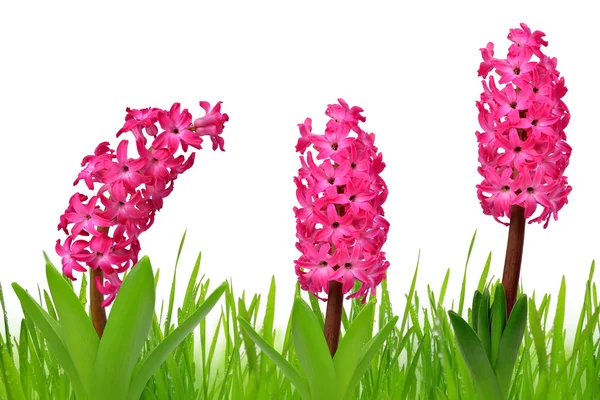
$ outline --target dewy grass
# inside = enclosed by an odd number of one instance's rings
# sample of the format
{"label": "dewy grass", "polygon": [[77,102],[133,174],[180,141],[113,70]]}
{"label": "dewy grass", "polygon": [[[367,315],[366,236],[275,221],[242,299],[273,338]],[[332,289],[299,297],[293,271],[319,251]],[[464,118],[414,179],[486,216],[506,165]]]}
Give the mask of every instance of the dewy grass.
{"label": "dewy grass", "polygon": [[[275,302],[276,284],[273,278],[269,292],[264,295],[238,295],[230,284],[221,303],[220,316],[211,330],[203,320],[198,329],[181,343],[144,388],[141,399],[300,399],[300,395],[275,365],[254,343],[239,326],[238,315],[248,322],[265,341],[274,346],[295,368],[300,368],[292,343],[290,323],[285,327],[274,327],[275,313],[290,311],[277,309]],[[476,391],[466,365],[458,349],[444,303],[450,275],[449,269],[439,291],[429,288],[423,295],[415,290],[419,269],[417,263],[404,310],[393,310],[385,280],[378,294],[373,332],[380,330],[397,313],[401,318],[368,369],[354,395],[355,399],[476,399]],[[517,357],[515,372],[508,399],[595,399],[600,397],[600,328],[597,289],[592,280],[596,265],[592,263],[577,328],[568,334],[574,340],[567,342],[564,324],[567,287],[563,278],[557,298],[531,293],[524,341]],[[72,387],[31,318],[25,314],[18,333],[10,333],[2,293],[0,288],[0,301],[4,314],[4,329],[0,335],[0,399],[76,399]],[[175,307],[173,294],[176,289],[176,267],[172,279],[171,296],[155,316],[150,334],[145,344],[144,354],[153,348],[203,302],[209,292],[210,280],[200,275],[200,254],[187,283],[183,303]],[[342,335],[364,305],[360,301],[351,301],[343,312]],[[493,295],[495,282],[487,281],[491,258],[487,259],[480,278],[478,290],[488,288]],[[38,291],[37,296],[53,319],[57,318],[51,298],[46,291]],[[453,307],[460,314],[460,305],[469,304],[470,294],[462,290],[459,300],[452,301]],[[323,321],[321,303],[312,298],[307,298],[319,322]],[[78,293],[83,304],[87,301],[84,288]],[[462,309],[463,317],[470,319],[470,309]],[[461,286],[466,287],[466,274]]]}

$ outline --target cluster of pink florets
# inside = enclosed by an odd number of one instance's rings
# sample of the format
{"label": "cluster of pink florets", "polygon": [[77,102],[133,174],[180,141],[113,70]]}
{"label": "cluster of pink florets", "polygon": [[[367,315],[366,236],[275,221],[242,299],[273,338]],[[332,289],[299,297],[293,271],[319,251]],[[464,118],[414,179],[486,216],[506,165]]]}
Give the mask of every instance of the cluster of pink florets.
{"label": "cluster of pink florets", "polygon": [[[93,190],[96,183],[101,185],[96,194],[89,198],[85,194],[75,193],[71,198],[57,228],[68,235],[63,244],[57,239],[56,251],[62,259],[63,273],[74,281],[73,270],[85,272],[84,264],[93,269],[100,268],[104,275],[104,282],[97,277],[95,283],[100,293],[107,296],[101,306],[107,306],[113,301],[122,282],[119,276],[137,262],[140,248],[139,235],[153,225],[155,213],[163,207],[163,199],[171,193],[175,179],[193,165],[195,157],[193,151],[186,160],[185,155],[174,156],[179,148],[186,152],[190,146],[200,150],[203,136],[207,135],[211,138],[214,151],[218,148],[224,151],[222,133],[228,116],[220,112],[220,101],[211,111],[209,103],[200,101],[200,106],[205,110],[206,115],[193,121],[187,109],[180,111],[180,103],[175,103],[168,111],[156,108],[133,110],[128,108],[124,126],[117,133],[117,138],[124,132],[133,132],[138,158],[128,158],[128,140],[122,140],[115,151],[109,147],[109,142],[100,143],[93,154],[85,157],[82,162],[82,169],[73,185],[83,180],[89,189]],[[147,135],[152,139],[151,147],[147,147]]]}
{"label": "cluster of pink florets", "polygon": [[[543,209],[540,214],[528,222],[543,222],[546,229],[551,215],[557,220],[557,213],[567,202],[567,197],[571,190],[563,173],[569,162],[571,147],[567,144],[564,130],[568,124],[570,117],[568,109],[561,99],[567,92],[563,78],[556,69],[557,59],[545,56],[539,48],[548,45],[543,39],[544,33],[539,31],[532,32],[525,24],[521,24],[521,29],[511,29],[507,39],[512,41],[506,60],[494,58],[494,43],[488,43],[487,47],[480,50],[483,58],[478,73],[484,80],[492,69],[500,76],[498,83],[505,86],[498,89],[493,75],[482,82],[484,90],[476,104],[479,111],[479,122],[483,132],[476,132],[479,148],[480,173],[485,179],[476,188],[485,215],[491,215],[502,224],[509,225],[498,219],[505,216],[510,218],[511,206],[518,205],[524,208],[525,218],[531,217],[539,204]],[[534,55],[539,61],[532,61]]]}
{"label": "cluster of pink florets", "polygon": [[[359,289],[348,297],[363,297],[363,302],[370,290],[373,295],[376,287],[385,277],[389,263],[381,249],[387,238],[389,223],[385,220],[382,205],[385,201],[388,193],[387,187],[380,175],[385,166],[374,144],[375,136],[360,129],[359,122],[366,120],[360,113],[364,110],[358,107],[349,108],[345,100],[339,99],[339,104],[329,105],[325,114],[330,117],[323,135],[311,134],[311,119],[307,118],[303,124],[299,124],[301,136],[295,150],[303,154],[311,144],[317,153],[317,165],[310,150],[300,158],[302,166],[294,180],[297,187],[296,195],[301,207],[294,207],[297,224],[297,248],[302,254],[295,264],[301,288],[316,295],[320,292],[328,293],[329,281],[340,281],[344,295],[352,290],[356,279],[362,283]],[[348,136],[352,130],[357,137]]]}

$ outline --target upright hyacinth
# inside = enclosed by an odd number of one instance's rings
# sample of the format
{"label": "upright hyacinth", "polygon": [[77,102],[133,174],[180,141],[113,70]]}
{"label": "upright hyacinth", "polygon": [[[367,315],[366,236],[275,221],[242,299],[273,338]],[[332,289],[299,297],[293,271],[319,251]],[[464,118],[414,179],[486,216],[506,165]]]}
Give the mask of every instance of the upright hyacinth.
{"label": "upright hyacinth", "polygon": [[[193,121],[192,115],[185,109],[181,112],[179,103],[174,103],[169,110],[150,108],[136,110],[127,108],[124,126],[117,133],[117,137],[126,132],[132,132],[134,141],[130,147],[128,140],[121,140],[114,152],[107,141],[99,144],[93,154],[83,158],[81,171],[73,184],[83,181],[91,191],[98,189],[90,196],[77,192],[70,199],[68,208],[60,218],[58,228],[68,235],[65,241],[57,240],[56,251],[62,259],[63,273],[74,281],[73,271],[86,272],[85,266],[95,272],[91,289],[95,288],[102,296],[108,296],[101,302],[101,307],[106,307],[113,301],[122,282],[119,276],[137,262],[140,249],[139,236],[153,224],[156,212],[163,208],[163,199],[171,193],[177,177],[193,165],[195,157],[193,151],[187,158],[182,154],[176,155],[180,147],[185,154],[190,146],[200,150],[203,141],[202,136],[210,136],[215,151],[218,147],[223,151],[224,142],[221,136],[228,116],[220,112],[220,102],[211,109],[209,103],[200,101],[200,106],[205,110],[206,115]],[[138,152],[134,158],[130,157],[132,150]]]}
{"label": "upright hyacinth", "polygon": [[[556,69],[557,60],[543,54],[540,47],[548,45],[540,31],[531,32],[527,25],[521,23],[521,29],[511,29],[508,38],[512,43],[505,59],[494,58],[494,45],[490,42],[481,52],[483,59],[477,74],[485,79],[493,69],[499,76],[498,87],[494,75],[482,81],[483,89],[480,100],[476,102],[482,132],[476,132],[479,148],[479,159],[481,166],[477,169],[484,179],[477,187],[477,194],[485,215],[491,215],[498,221],[508,226],[501,218],[511,218],[511,206],[516,205],[524,207],[524,216],[530,223],[537,222],[547,227],[551,216],[556,220],[558,211],[567,203],[567,197],[571,190],[563,173],[569,162],[571,148],[566,142],[565,129],[569,122],[570,116],[568,108],[561,99],[567,92],[564,80]],[[532,219],[539,205],[541,212]]]}
{"label": "upright hyacinth", "polygon": [[[331,305],[340,303],[335,314],[341,319],[341,303],[343,294],[348,294],[347,298],[362,297],[363,303],[369,293],[375,294],[376,288],[385,277],[389,264],[382,249],[387,237],[389,224],[384,217],[383,205],[389,192],[380,174],[385,167],[380,154],[374,144],[375,135],[362,130],[358,125],[366,119],[360,114],[363,110],[358,107],[350,108],[344,100],[338,98],[339,104],[328,105],[326,115],[330,117],[323,134],[313,134],[310,117],[298,126],[301,134],[295,149],[304,156],[300,156],[301,167],[294,179],[297,189],[296,194],[301,207],[294,207],[297,224],[297,248],[302,254],[295,262],[295,270],[302,288],[325,300],[319,293],[328,294],[328,320]],[[360,282],[360,287],[354,293],[350,293],[356,282]],[[337,346],[337,338],[334,347],[328,342],[333,355]],[[309,151],[305,152],[311,145],[316,153]]]}
{"label": "upright hyacinth", "polygon": [[[548,46],[541,31],[532,32],[523,22],[520,28],[510,30],[508,38],[512,43],[505,59],[494,58],[494,46],[491,42],[484,48],[480,49],[483,59],[478,72],[482,78],[483,92],[476,104],[479,111],[479,122],[483,132],[476,131],[481,166],[477,169],[484,179],[477,187],[477,192],[484,214],[491,215],[499,222],[510,227],[503,279],[509,314],[515,302],[523,249],[525,221],[543,223],[546,229],[551,216],[557,221],[558,212],[567,202],[567,197],[571,190],[564,172],[569,162],[571,147],[567,144],[565,131],[570,119],[570,113],[562,99],[567,91],[564,80],[556,69],[557,60],[542,53],[541,46]],[[487,76],[493,70],[498,76],[498,86],[493,75]]]}

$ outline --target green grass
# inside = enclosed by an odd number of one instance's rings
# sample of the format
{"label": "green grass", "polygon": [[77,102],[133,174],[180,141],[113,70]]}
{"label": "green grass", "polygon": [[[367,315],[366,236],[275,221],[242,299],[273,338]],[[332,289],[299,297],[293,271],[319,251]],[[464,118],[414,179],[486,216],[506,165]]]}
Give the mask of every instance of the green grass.
{"label": "green grass", "polygon": [[[145,387],[142,399],[300,399],[298,394],[270,359],[263,354],[240,328],[237,317],[242,316],[270,344],[275,346],[292,365],[299,368],[291,338],[291,327],[274,327],[276,283],[273,278],[267,295],[239,293],[230,285],[217,310],[217,323],[209,330],[205,320],[187,339],[182,342]],[[475,389],[467,367],[458,349],[445,306],[450,269],[446,274],[441,288],[420,293],[415,290],[418,273],[417,262],[404,310],[392,309],[386,281],[379,287],[374,332],[379,331],[396,313],[400,318],[395,329],[375,358],[356,391],[356,399],[476,399]],[[563,278],[557,298],[529,292],[529,319],[523,344],[518,356],[509,399],[600,399],[600,309],[593,277],[595,266],[592,262],[577,328],[568,335],[574,339],[568,342],[564,326],[565,314],[566,284]],[[4,313],[4,330],[0,335],[0,399],[75,399],[72,388],[30,317],[24,314],[18,334],[9,331],[3,293],[0,286],[0,304]],[[183,303],[176,307],[174,301],[177,278],[177,266],[173,272],[170,298],[161,307],[154,319],[150,337],[146,341],[145,352],[149,351],[180,323],[195,311],[209,293],[210,280],[200,275],[200,254],[187,283]],[[470,319],[470,294],[465,293],[468,257],[460,293],[455,311]],[[348,302],[343,317],[343,332],[363,307],[359,301]],[[478,286],[479,291],[488,288],[492,294],[496,282],[488,281],[491,255],[483,267]],[[44,291],[36,294],[52,318],[57,318],[49,295]],[[319,321],[323,322],[322,303],[302,292],[303,297],[309,301]],[[85,304],[87,283],[84,278],[78,298]],[[290,310],[276,310],[289,314]],[[473,246],[474,236],[468,254]]]}

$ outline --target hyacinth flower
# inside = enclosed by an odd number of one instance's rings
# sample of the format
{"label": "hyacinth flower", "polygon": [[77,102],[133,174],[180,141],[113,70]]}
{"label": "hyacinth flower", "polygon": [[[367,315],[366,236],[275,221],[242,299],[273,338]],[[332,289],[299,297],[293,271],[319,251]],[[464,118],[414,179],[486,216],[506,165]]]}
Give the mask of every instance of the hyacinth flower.
{"label": "hyacinth flower", "polygon": [[[375,136],[362,130],[358,124],[366,120],[360,107],[350,107],[342,98],[338,104],[329,105],[325,114],[330,118],[323,134],[312,134],[312,121],[309,117],[299,127],[301,136],[295,150],[304,155],[300,157],[302,166],[294,179],[297,189],[297,198],[302,207],[294,207],[297,230],[297,248],[302,254],[295,262],[297,274],[301,288],[328,302],[325,323],[325,334],[330,351],[334,355],[338,344],[342,312],[343,296],[365,300],[369,293],[374,295],[377,287],[385,277],[389,264],[382,249],[387,237],[389,224],[384,217],[383,204],[387,197],[388,189],[380,174],[385,167],[381,155],[374,144]],[[357,281],[360,285],[357,291],[351,293]],[[311,145],[314,151],[306,151]]]}
{"label": "hyacinth flower", "polygon": [[[106,141],[99,144],[92,155],[84,157],[82,163],[83,170],[77,176],[74,186],[83,181],[89,190],[96,192],[90,196],[77,192],[69,199],[69,205],[60,219],[58,229],[67,234],[67,239],[56,241],[56,252],[62,259],[63,273],[71,279],[75,280],[74,272],[84,272],[89,269],[91,275],[90,302],[93,325],[101,338],[106,322],[105,307],[113,302],[122,284],[121,275],[138,262],[138,256],[141,246],[139,239],[141,234],[152,226],[157,212],[162,208],[164,199],[172,192],[175,180],[193,165],[196,153],[185,156],[188,148],[201,149],[204,135],[211,138],[213,150],[219,149],[224,151],[224,142],[221,135],[229,115],[220,112],[221,101],[211,108],[209,103],[203,101],[199,103],[206,115],[194,120],[188,109],[181,110],[179,103],[175,103],[167,110],[152,108],[137,110],[128,108],[123,127],[117,133],[117,138],[127,132],[132,132],[132,143],[125,139],[120,140],[115,152]],[[178,154],[180,148],[184,154]]]}
{"label": "hyacinth flower", "polygon": [[[338,99],[339,104],[328,105],[326,114],[329,118],[324,134],[312,134],[312,122],[309,117],[299,125],[300,137],[295,148],[300,154],[301,167],[294,179],[299,207],[294,207],[297,229],[297,249],[302,253],[294,264],[299,283],[290,321],[291,334],[300,368],[292,365],[273,347],[272,338],[261,337],[244,317],[238,317],[242,332],[255,342],[261,349],[281,370],[303,399],[351,399],[377,351],[394,329],[398,317],[393,317],[372,337],[376,289],[385,277],[389,264],[382,249],[389,229],[382,206],[387,197],[388,189],[380,174],[385,166],[374,142],[375,135],[364,131],[358,125],[365,120],[360,107],[351,107],[342,99]],[[344,297],[361,299],[361,310],[349,323],[343,339],[339,341]],[[311,293],[312,308],[300,297],[301,289]],[[328,302],[324,322],[317,298]],[[248,380],[253,381],[252,371]],[[314,151],[306,151],[311,145]]]}
{"label": "hyacinth flower", "polygon": [[[195,152],[187,157],[176,154],[180,148],[186,152],[190,146],[200,150],[204,135],[211,136],[214,151],[225,146],[221,135],[228,116],[220,112],[220,102],[212,110],[207,102],[200,102],[207,115],[193,121],[191,114],[176,103],[168,110],[153,108],[138,110],[127,109],[124,127],[116,133],[133,132],[135,145],[129,146],[129,140],[122,140],[114,151],[106,141],[97,146],[93,154],[85,157],[82,163],[83,169],[75,180],[75,185],[81,181],[91,190],[97,189],[91,196],[76,192],[70,199],[68,208],[60,218],[59,229],[67,233],[67,238],[56,242],[56,251],[62,259],[62,271],[70,280],[65,279],[46,256],[46,275],[51,297],[45,296],[47,311],[24,289],[16,283],[12,285],[24,311],[45,339],[48,348],[70,384],[62,389],[64,396],[83,400],[138,399],[153,376],[177,346],[190,335],[215,305],[228,287],[226,281],[206,297],[207,284],[202,285],[202,295],[192,290],[201,286],[196,279],[200,265],[197,261],[187,291],[183,310],[179,310],[177,327],[172,324],[169,309],[164,331],[155,336],[158,320],[155,311],[155,276],[148,256],[137,258],[141,248],[139,236],[153,224],[156,213],[162,208],[165,197],[171,193],[175,179],[193,165]],[[90,318],[80,297],[75,294],[71,281],[75,279],[74,272],[84,272],[90,269]],[[104,306],[111,305],[111,312],[107,320]],[[137,157],[128,156],[137,149]],[[120,274],[128,274],[122,282]],[[81,290],[87,288],[85,278]],[[175,291],[175,276],[171,290]]]}
{"label": "hyacinth flower", "polygon": [[[566,142],[565,129],[570,121],[570,113],[562,99],[567,91],[564,79],[557,70],[557,59],[546,56],[540,48],[549,44],[543,38],[545,34],[539,31],[532,32],[524,23],[520,29],[511,29],[508,38],[511,42],[506,59],[494,58],[494,45],[490,42],[481,52],[483,59],[478,72],[483,79],[483,92],[476,104],[479,111],[479,120],[482,131],[476,132],[479,149],[480,173],[484,180],[477,186],[477,192],[484,214],[493,216],[497,222],[510,226],[504,271],[502,282],[506,292],[508,315],[515,304],[520,271],[524,239],[525,221],[543,223],[546,229],[551,217],[557,221],[559,210],[568,202],[567,198],[571,190],[564,172],[569,163],[571,148]],[[496,83],[492,70],[499,76]]]}
{"label": "hyacinth flower", "polygon": [[[565,204],[571,189],[564,174],[572,150],[566,142],[565,130],[570,118],[569,110],[562,100],[567,91],[564,80],[556,69],[557,60],[544,55],[540,47],[547,46],[543,32],[530,30],[523,22],[519,28],[509,30],[508,39],[512,42],[504,59],[494,58],[494,43],[480,49],[483,60],[477,72],[482,79],[483,91],[477,104],[481,131],[476,132],[481,166],[477,169],[484,180],[477,186],[477,192],[484,214],[493,216],[495,220],[510,227],[502,283],[495,285],[491,292],[487,289],[475,292],[471,312],[471,326],[454,311],[449,312],[460,350],[474,379],[480,398],[493,399],[504,399],[508,397],[516,358],[522,341],[527,320],[528,304],[525,294],[517,300],[517,293],[524,241],[525,221],[543,223],[546,229],[552,216],[556,221],[558,212]],[[537,314],[535,306],[531,303],[531,314]]]}

